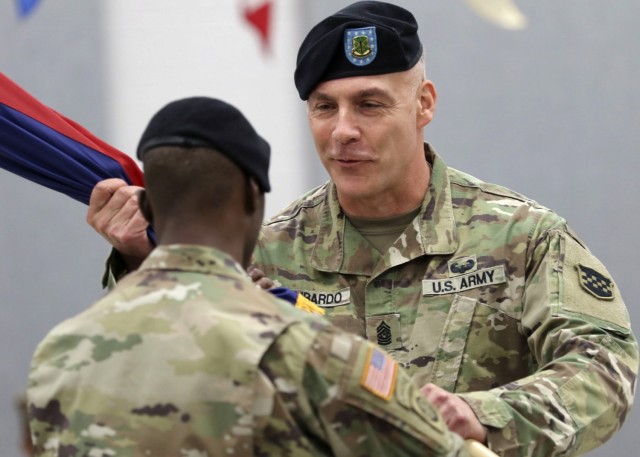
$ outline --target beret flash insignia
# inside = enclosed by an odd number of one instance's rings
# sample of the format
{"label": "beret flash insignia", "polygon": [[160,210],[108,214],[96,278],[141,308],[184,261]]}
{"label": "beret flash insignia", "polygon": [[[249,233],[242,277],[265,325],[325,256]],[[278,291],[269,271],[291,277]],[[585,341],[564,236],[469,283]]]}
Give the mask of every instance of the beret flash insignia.
{"label": "beret flash insignia", "polygon": [[354,65],[359,66],[364,66],[373,62],[377,55],[377,39],[376,30],[374,26],[368,27],[352,29],[346,29],[344,33],[344,46],[346,58]]}

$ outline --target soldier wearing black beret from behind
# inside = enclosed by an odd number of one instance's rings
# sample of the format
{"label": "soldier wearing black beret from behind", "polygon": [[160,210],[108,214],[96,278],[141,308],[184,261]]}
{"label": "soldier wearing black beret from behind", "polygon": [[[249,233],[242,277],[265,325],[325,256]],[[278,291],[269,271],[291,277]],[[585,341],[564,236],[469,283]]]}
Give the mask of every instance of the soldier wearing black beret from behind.
{"label": "soldier wearing black beret from behind", "polygon": [[[638,367],[638,347],[621,294],[607,270],[558,214],[521,195],[448,167],[432,146],[424,142],[424,130],[434,117],[437,97],[434,84],[426,78],[422,46],[415,17],[403,7],[381,2],[355,2],[318,23],[307,35],[299,50],[294,80],[301,99],[306,100],[310,127],[318,154],[331,178],[326,184],[308,192],[264,224],[254,257],[255,266],[269,278],[300,292],[326,309],[328,317],[341,327],[360,334],[388,350],[440,408],[450,428],[464,436],[482,441],[500,455],[545,457],[583,454],[608,440],[621,426],[632,405]],[[135,263],[144,255],[145,240],[131,243],[112,235],[110,242]]]}

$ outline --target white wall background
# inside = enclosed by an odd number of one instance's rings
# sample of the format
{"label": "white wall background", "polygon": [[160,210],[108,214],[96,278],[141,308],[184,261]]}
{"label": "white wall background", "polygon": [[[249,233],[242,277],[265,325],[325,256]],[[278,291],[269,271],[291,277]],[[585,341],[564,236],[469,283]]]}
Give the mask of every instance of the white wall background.
{"label": "white wall background", "polygon": [[[439,91],[437,114],[425,135],[449,164],[490,182],[497,182],[527,195],[561,213],[611,271],[627,303],[636,332],[640,331],[638,260],[640,249],[637,175],[640,170],[640,92],[636,88],[640,71],[640,1],[558,0],[516,1],[529,20],[529,28],[518,32],[502,30],[477,17],[461,0],[406,0],[393,2],[412,9],[420,24],[420,33],[427,52],[428,73]],[[263,55],[256,33],[241,20],[240,5],[250,0],[101,0],[44,0],[31,17],[20,21],[12,1],[0,2],[0,70],[45,102],[124,151],[133,151],[140,133],[150,115],[172,98],[200,94],[216,96],[238,105],[272,145],[274,151],[268,213],[272,213],[302,191],[324,180],[326,176],[315,158],[304,119],[304,104],[297,99],[292,77],[296,50],[305,32],[313,23],[350,2],[343,0],[275,0],[274,34],[271,54]],[[11,404],[12,396],[23,389],[32,349],[51,326],[88,305],[101,294],[99,279],[108,247],[84,222],[84,206],[0,170],[0,446],[3,456],[17,457],[17,419]],[[640,447],[640,415],[634,410],[619,435],[589,456],[636,456]]]}
{"label": "white wall background", "polygon": [[104,3],[105,65],[107,135],[113,145],[125,151],[135,151],[139,137],[151,116],[162,106],[171,100],[194,95],[206,95],[223,99],[239,108],[270,143],[274,152],[270,173],[273,191],[267,198],[267,215],[288,203],[294,190],[304,188],[303,174],[297,172],[304,167],[304,156],[300,151],[305,134],[303,122],[304,106],[291,88],[296,60],[290,59],[297,51],[298,35],[294,23],[299,14],[300,2],[293,0],[278,0],[273,8],[271,50],[264,51],[257,33],[242,17],[242,5],[261,3],[235,0],[190,0],[179,2],[168,0],[113,0]]}

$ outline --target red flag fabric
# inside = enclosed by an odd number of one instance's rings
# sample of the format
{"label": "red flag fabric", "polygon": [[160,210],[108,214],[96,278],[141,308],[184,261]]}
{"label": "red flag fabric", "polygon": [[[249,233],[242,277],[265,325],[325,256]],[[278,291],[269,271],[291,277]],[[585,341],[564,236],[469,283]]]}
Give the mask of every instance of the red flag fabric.
{"label": "red flag fabric", "polygon": [[260,36],[263,49],[267,51],[270,49],[271,27],[271,14],[272,0],[266,0],[254,5],[252,4],[245,4],[243,10],[244,16],[250,25],[256,29]]}

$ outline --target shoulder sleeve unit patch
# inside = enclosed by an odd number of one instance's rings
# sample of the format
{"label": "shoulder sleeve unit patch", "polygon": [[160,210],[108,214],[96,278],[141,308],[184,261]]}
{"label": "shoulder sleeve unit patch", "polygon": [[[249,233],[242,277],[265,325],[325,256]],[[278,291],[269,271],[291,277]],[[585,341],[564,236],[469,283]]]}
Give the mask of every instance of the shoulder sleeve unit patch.
{"label": "shoulder sleeve unit patch", "polygon": [[593,317],[629,329],[630,325],[629,317],[620,294],[611,276],[603,264],[594,256],[569,235],[565,234],[562,239],[564,255],[562,274],[561,303],[564,310]]}
{"label": "shoulder sleeve unit patch", "polygon": [[578,273],[580,285],[589,293],[598,298],[604,300],[613,300],[614,296],[614,285],[611,279],[602,274],[594,269],[588,267],[579,263],[576,267]]}
{"label": "shoulder sleeve unit patch", "polygon": [[387,401],[392,397],[395,385],[397,372],[397,363],[382,351],[374,347],[370,347],[366,362],[364,366],[361,378],[361,385],[367,390],[379,397]]}

